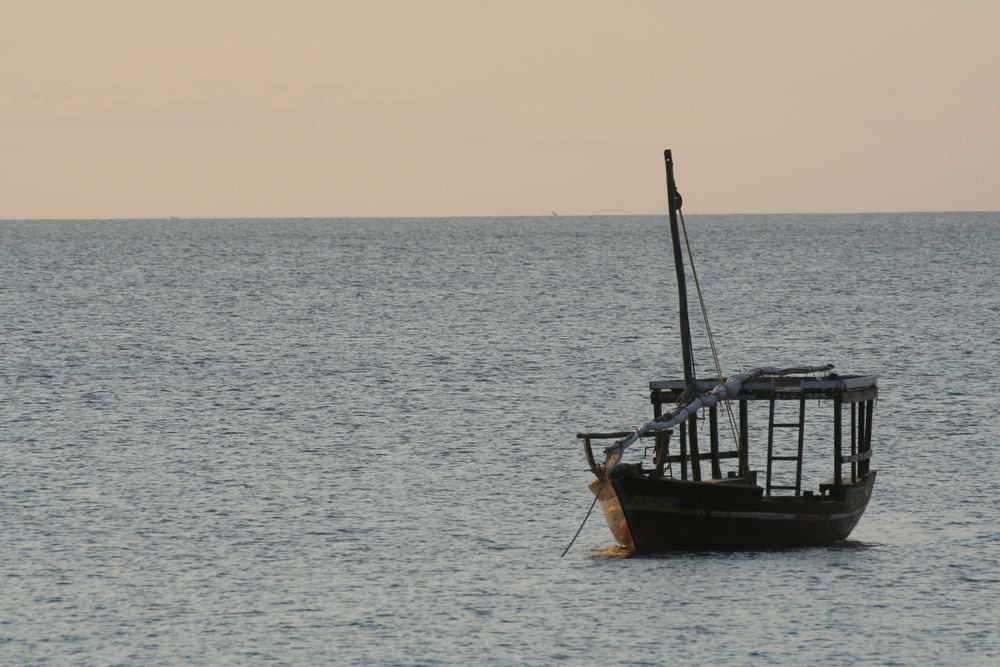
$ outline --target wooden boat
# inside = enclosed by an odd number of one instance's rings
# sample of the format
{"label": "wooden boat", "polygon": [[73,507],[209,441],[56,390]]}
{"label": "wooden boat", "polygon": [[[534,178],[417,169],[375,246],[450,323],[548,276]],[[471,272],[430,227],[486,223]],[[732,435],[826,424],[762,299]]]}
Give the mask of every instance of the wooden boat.
{"label": "wooden boat", "polygon": [[[829,544],[846,539],[862,516],[872,492],[877,471],[870,469],[873,413],[878,392],[874,375],[838,375],[832,365],[758,368],[727,378],[696,379],[688,312],[686,280],[678,218],[682,202],[675,185],[671,150],[665,153],[670,227],[677,279],[684,380],[650,382],[654,418],[633,431],[577,434],[596,479],[588,485],[602,506],[610,530],[619,544],[640,551],[716,548],[727,549],[760,548]],[[766,451],[757,456],[766,466],[761,485],[750,465],[750,405],[759,413],[766,406]],[[809,490],[803,483],[803,465],[812,453],[824,467],[832,464],[832,476]],[[723,450],[719,412],[728,417],[735,447]],[[816,434],[813,420],[807,429],[806,416],[818,410],[829,420]],[[612,439],[600,464],[594,456],[594,442]],[[643,461],[627,462],[625,456],[641,448]],[[708,423],[708,451],[701,444],[706,419]],[[823,451],[805,451],[808,433],[810,444]],[[735,469],[723,471],[724,463]]]}

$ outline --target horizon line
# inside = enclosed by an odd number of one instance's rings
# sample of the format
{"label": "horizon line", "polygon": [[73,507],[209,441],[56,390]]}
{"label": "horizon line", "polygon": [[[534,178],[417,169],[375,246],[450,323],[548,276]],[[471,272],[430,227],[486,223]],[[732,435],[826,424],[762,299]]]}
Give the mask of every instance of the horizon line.
{"label": "horizon line", "polygon": [[[667,216],[667,211],[653,213],[560,213],[554,216],[551,212],[546,214],[448,215],[414,215],[408,216],[394,215],[382,216],[376,215],[354,216],[345,215],[327,216],[226,216],[219,217],[185,216],[105,217],[85,217],[81,218],[63,217],[14,218],[0,218],[0,222],[117,222],[140,221],[224,221],[247,220],[258,221],[271,220],[275,221],[294,220],[401,220],[412,219],[416,220],[439,219],[445,220],[466,219],[560,218],[601,218],[650,217]],[[802,211],[790,212],[767,212],[687,213],[690,217],[713,216],[833,216],[856,215],[901,215],[971,213],[1000,213],[1000,209],[943,209],[935,210],[813,212]]]}

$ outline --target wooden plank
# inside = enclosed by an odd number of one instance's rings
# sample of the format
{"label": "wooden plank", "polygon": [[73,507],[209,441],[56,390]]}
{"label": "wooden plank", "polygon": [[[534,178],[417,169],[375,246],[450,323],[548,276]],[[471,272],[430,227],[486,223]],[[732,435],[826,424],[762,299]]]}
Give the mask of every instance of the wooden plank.
{"label": "wooden plank", "polygon": [[872,450],[866,450],[853,455],[841,457],[841,463],[853,463],[865,460],[870,459],[872,455]]}
{"label": "wooden plank", "polygon": [[[821,390],[838,389],[845,389],[849,390],[877,386],[877,377],[872,375],[841,375],[832,379],[817,379],[811,375],[799,375],[769,376],[765,375],[750,379],[744,384],[744,388],[768,389],[772,380],[776,380],[777,388],[802,387]],[[649,383],[650,390],[682,391],[685,387],[684,379],[653,381]],[[719,384],[723,383],[727,379],[709,378],[701,378],[696,381],[696,387],[701,391],[709,391]]]}
{"label": "wooden plank", "polygon": [[[679,463],[684,463],[686,459],[690,459],[690,455],[671,455],[663,457],[664,462]],[[730,458],[739,458],[739,452],[734,450],[732,451],[727,451],[719,452],[719,459]],[[700,453],[698,456],[699,460],[709,460],[713,457],[711,453]]]}
{"label": "wooden plank", "polygon": [[635,432],[633,431],[619,431],[617,432],[595,433],[577,433],[576,436],[579,439],[618,439],[630,436]]}
{"label": "wooden plank", "polygon": [[834,478],[830,478],[819,484],[820,490],[823,491],[840,485],[845,486],[849,486],[861,481],[863,481],[859,478],[844,477],[838,480]]}
{"label": "wooden plank", "polygon": [[[778,387],[774,394],[775,400],[800,400],[804,398],[811,400],[831,400],[839,396],[846,403],[856,403],[874,399],[877,395],[877,387],[873,385],[864,385],[858,388],[813,388],[809,386],[804,387]],[[770,400],[772,395],[770,389],[762,383],[749,383],[742,387],[737,399],[744,400]],[[683,393],[683,389],[672,389],[666,390],[654,388],[651,392],[651,401],[654,405],[671,404],[676,403]]]}

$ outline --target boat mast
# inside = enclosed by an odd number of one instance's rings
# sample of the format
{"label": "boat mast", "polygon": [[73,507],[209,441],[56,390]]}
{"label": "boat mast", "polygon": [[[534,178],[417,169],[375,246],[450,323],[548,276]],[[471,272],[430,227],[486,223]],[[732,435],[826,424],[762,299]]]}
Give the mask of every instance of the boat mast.
{"label": "boat mast", "polygon": [[675,183],[671,150],[667,149],[664,153],[666,168],[669,212],[669,218],[678,291],[680,327],[685,384],[690,388],[695,383],[695,375],[688,309],[685,274],[677,214],[682,205],[682,200]]}
{"label": "boat mast", "polygon": [[[693,352],[688,312],[686,281],[678,222],[678,212],[682,205],[682,199],[677,190],[673,170],[672,150],[666,149],[664,154],[667,182],[669,217],[678,291],[680,328],[685,385],[689,395],[686,400],[691,400],[690,392],[695,390],[695,374]],[[691,415],[686,433],[690,446],[691,466],[694,479],[699,482],[701,478],[697,436],[696,414]]]}

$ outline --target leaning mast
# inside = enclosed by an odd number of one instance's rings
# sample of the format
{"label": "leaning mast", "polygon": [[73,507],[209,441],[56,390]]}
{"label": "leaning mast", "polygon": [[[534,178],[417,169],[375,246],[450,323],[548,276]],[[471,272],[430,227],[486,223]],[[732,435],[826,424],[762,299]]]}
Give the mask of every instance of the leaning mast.
{"label": "leaning mast", "polygon": [[[685,383],[687,392],[695,392],[695,371],[687,300],[686,281],[678,222],[678,212],[682,205],[682,199],[677,190],[673,170],[672,150],[668,149],[664,151],[668,196],[669,218],[678,292],[680,329]],[[696,414],[692,414],[688,424],[686,435],[691,447],[691,466],[694,480],[701,481],[700,464],[698,457]],[[682,444],[685,435],[682,429]],[[686,400],[692,400],[690,394]]]}

